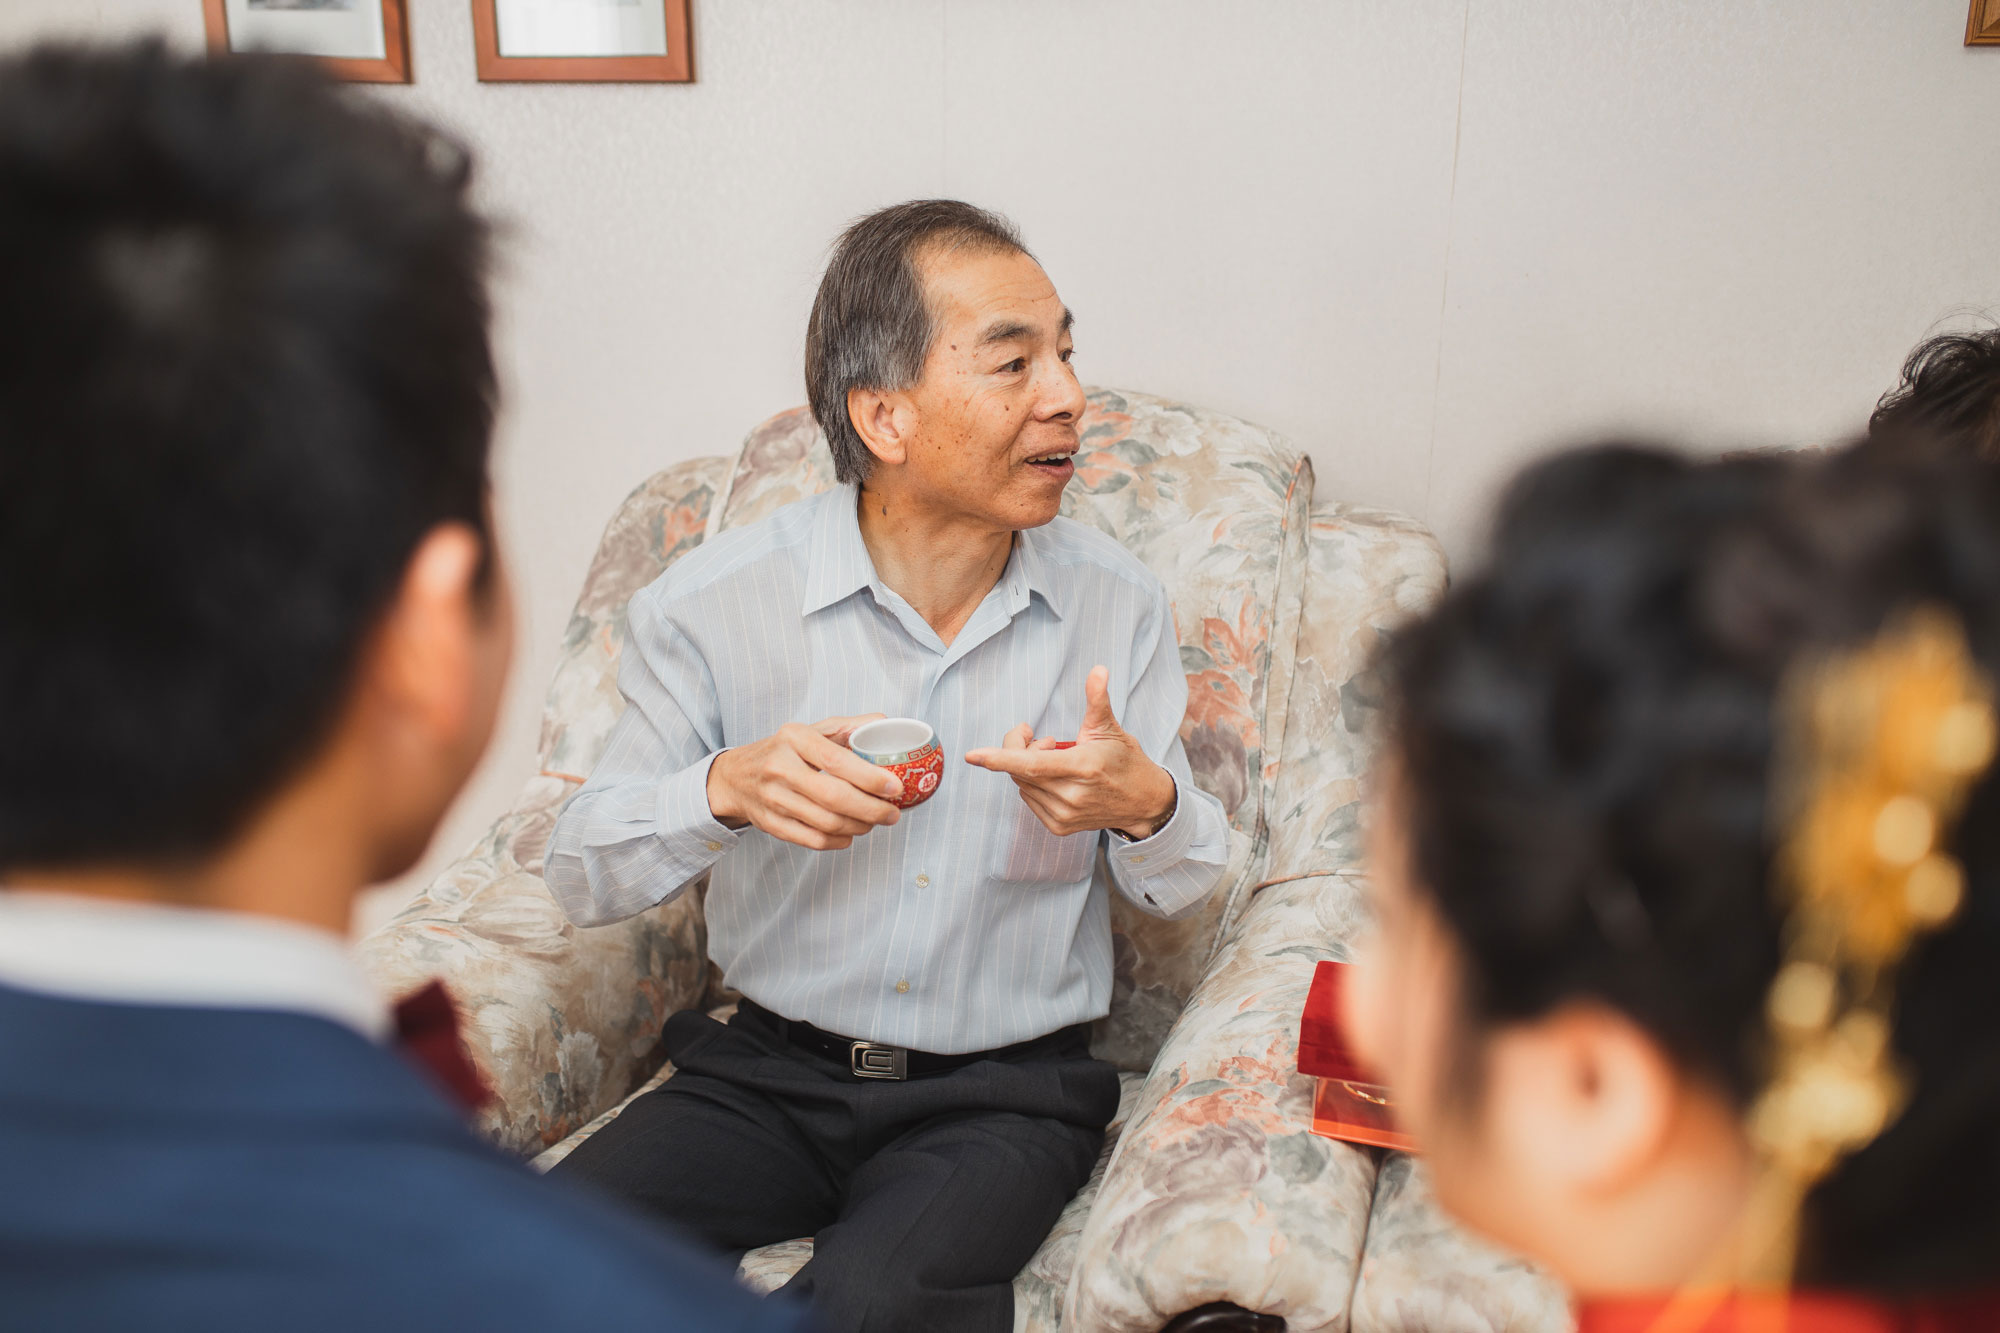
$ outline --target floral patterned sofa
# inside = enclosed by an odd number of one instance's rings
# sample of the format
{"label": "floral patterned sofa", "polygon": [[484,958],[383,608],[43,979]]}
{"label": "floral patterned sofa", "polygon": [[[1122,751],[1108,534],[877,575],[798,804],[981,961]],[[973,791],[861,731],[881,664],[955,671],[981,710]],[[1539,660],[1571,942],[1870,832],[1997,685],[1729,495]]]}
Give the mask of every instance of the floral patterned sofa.
{"label": "floral patterned sofa", "polygon": [[[1172,596],[1191,698],[1182,732],[1196,781],[1220,798],[1232,821],[1231,863],[1204,911],[1167,923],[1114,903],[1115,997],[1093,1048],[1120,1068],[1125,1092],[1099,1168],[1016,1281],[1016,1329],[1147,1331],[1176,1327],[1378,1331],[1509,1330],[1556,1333],[1570,1326],[1564,1295],[1533,1269],[1467,1240],[1440,1219],[1412,1161],[1327,1140],[1310,1133],[1310,1083],[1294,1070],[1297,1022],[1315,961],[1342,957],[1360,918],[1358,813],[1374,700],[1365,669],[1379,635],[1442,590],[1444,560],[1423,528],[1394,514],[1313,500],[1310,462],[1270,432],[1236,419],[1137,393],[1091,391],[1076,474],[1062,512],[1113,534],[1160,575]],[[609,524],[572,617],[544,715],[538,772],[483,839],[360,948],[365,964],[390,994],[443,978],[461,1006],[473,1055],[498,1093],[479,1125],[499,1145],[548,1167],[670,1071],[657,1051],[661,1022],[677,1008],[732,1004],[706,960],[701,891],[614,926],[580,930],[565,920],[540,879],[543,850],[558,808],[591,769],[622,706],[615,681],[626,599],[711,533],[748,523],[831,483],[830,461],[809,416],[799,408],[760,425],[735,457],[700,459],[663,470],[632,493]],[[811,1252],[808,1237],[753,1251],[741,1276],[758,1289],[776,1288]]]}

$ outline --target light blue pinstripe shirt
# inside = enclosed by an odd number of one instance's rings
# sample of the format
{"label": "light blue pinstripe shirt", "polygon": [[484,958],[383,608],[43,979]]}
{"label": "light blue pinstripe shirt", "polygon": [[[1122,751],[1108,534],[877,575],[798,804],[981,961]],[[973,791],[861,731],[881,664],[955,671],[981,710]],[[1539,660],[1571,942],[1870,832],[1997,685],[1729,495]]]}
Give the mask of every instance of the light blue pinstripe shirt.
{"label": "light blue pinstripe shirt", "polygon": [[[672,896],[713,866],[706,911],[710,951],[729,983],[772,1011],[843,1035],[947,1054],[1003,1046],[1106,1014],[1113,980],[1108,900],[1091,873],[1102,842],[1118,889],[1147,911],[1169,918],[1195,910],[1217,883],[1227,857],[1227,829],[1220,803],[1193,784],[1178,733],[1187,695],[1170,608],[1159,580],[1108,536],[1065,518],[1019,534],[1001,578],[950,645],[878,577],[859,530],[854,487],[839,487],[704,543],[631,600],[619,683],[628,703],[592,776],[561,813],[546,854],[545,879],[570,919],[586,926],[624,919]],[[814,851],[715,821],[706,802],[706,774],[716,752],[769,736],[785,723],[872,712],[920,718],[936,728],[947,766],[936,796],[840,851]],[[1096,663],[1110,667],[1110,699],[1121,724],[1176,780],[1179,804],[1168,824],[1143,842],[1095,832],[1058,837],[1044,830],[1007,776],[965,765],[961,756],[1027,721],[1039,736],[1073,737],[1083,717],[1086,675]]]}

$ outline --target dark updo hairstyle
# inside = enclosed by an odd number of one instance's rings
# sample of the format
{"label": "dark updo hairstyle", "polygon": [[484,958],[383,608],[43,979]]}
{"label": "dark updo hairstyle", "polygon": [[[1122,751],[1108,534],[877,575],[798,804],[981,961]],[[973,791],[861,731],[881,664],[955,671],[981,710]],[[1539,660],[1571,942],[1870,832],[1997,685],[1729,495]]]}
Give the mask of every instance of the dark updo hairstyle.
{"label": "dark updo hairstyle", "polygon": [[[1746,1107],[1764,1078],[1763,1005],[1778,962],[1780,921],[1769,883],[1778,837],[1770,817],[1777,686],[1788,667],[1813,651],[1862,643],[1912,603],[1955,610],[1985,673],[2000,677],[2000,469],[1925,450],[1746,456],[1701,463],[1661,449],[1611,444],[1574,451],[1528,470],[1502,502],[1489,562],[1397,640],[1387,659],[1416,878],[1453,933],[1466,960],[1465,1023],[1469,1032],[1538,1017],[1569,1001],[1599,1001],[1632,1018],[1681,1064]],[[2000,787],[1989,772],[1975,788],[1951,844],[1968,872],[1968,899],[1953,923],[1912,950],[1899,983],[1894,1049],[1914,1076],[1912,1103],[1879,1139],[1839,1167],[1807,1200],[1800,1283],[1889,1293],[1991,1284],[2000,1277]]]}

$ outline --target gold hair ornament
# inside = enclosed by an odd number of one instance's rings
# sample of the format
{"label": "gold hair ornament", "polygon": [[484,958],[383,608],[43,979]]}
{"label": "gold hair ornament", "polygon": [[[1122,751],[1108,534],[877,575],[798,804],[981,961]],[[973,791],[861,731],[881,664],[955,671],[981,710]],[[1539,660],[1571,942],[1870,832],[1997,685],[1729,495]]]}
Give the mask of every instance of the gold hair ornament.
{"label": "gold hair ornament", "polygon": [[1943,847],[1972,787],[1996,754],[1995,693],[1972,659],[1957,618],[1928,606],[1903,616],[1863,647],[1806,664],[1787,677],[1780,695],[1782,742],[1773,787],[1785,836],[1776,866],[1779,905],[1786,911],[1781,965],[1766,999],[1771,1073],[1746,1122],[1761,1169],[1725,1269],[1675,1301],[1655,1329],[1699,1328],[1734,1286],[1768,1292],[1789,1286],[1796,1257],[1800,1206],[1810,1189],[1844,1159],[1869,1144],[1899,1115],[1908,1098],[1908,1079],[1891,1052],[1896,969],[1917,938],[1950,922],[1964,897],[1964,870]]}

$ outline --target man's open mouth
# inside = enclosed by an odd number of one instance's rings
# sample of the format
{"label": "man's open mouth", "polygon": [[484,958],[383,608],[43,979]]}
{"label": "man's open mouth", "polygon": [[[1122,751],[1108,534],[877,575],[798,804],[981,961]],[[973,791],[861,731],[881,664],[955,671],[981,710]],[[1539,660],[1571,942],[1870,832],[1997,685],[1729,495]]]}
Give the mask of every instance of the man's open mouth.
{"label": "man's open mouth", "polygon": [[1026,460],[1030,466],[1052,473],[1067,473],[1073,471],[1072,456],[1073,450],[1058,450]]}

